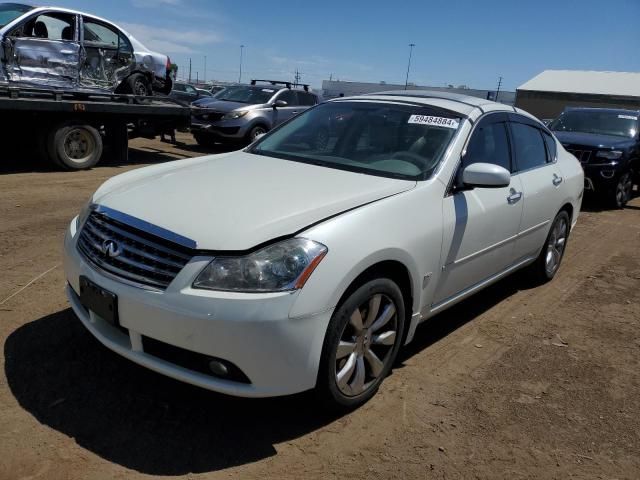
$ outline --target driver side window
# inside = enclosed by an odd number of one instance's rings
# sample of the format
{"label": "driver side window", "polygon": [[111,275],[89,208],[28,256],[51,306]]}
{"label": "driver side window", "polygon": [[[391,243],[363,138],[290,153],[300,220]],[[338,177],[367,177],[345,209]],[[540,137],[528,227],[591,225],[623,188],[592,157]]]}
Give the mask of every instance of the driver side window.
{"label": "driver side window", "polygon": [[466,153],[462,160],[462,165],[461,170],[474,163],[488,163],[498,165],[512,172],[510,149],[505,122],[482,123],[476,128],[468,145]]}

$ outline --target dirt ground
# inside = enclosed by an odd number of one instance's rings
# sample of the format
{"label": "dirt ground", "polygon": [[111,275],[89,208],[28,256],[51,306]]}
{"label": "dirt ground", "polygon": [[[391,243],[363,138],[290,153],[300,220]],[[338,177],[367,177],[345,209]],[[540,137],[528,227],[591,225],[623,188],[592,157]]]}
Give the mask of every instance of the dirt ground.
{"label": "dirt ground", "polygon": [[128,165],[105,164],[91,171],[70,173],[50,171],[46,166],[4,154],[0,170],[0,336],[2,343],[0,386],[0,479],[37,479],[136,478],[152,476],[199,478],[327,478],[514,479],[569,478],[638,479],[640,470],[640,197],[622,211],[602,211],[588,205],[572,235],[562,268],[554,281],[536,289],[519,273],[419,327],[414,343],[402,353],[399,363],[373,400],[358,410],[340,417],[324,413],[308,394],[279,399],[251,400],[230,398],[173,381],[130,363],[102,347],[78,322],[65,301],[61,251],[64,230],[92,191],[108,177],[146,164],[203,154],[185,135],[178,138],[189,143],[178,147],[147,140],[134,140]]}

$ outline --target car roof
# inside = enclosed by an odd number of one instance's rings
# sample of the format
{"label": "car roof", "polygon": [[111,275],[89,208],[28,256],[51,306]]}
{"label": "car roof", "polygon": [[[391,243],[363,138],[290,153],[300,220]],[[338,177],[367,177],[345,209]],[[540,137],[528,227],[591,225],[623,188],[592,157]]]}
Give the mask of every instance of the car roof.
{"label": "car roof", "polygon": [[531,118],[536,119],[526,112],[507,105],[472,96],[434,90],[393,90],[348,97],[341,97],[330,100],[331,102],[338,101],[353,100],[364,101],[386,101],[402,103],[408,103],[429,106],[433,106],[446,109],[469,117],[477,117],[490,111],[516,112]]}
{"label": "car roof", "polygon": [[564,111],[588,111],[616,113],[625,114],[625,113],[630,114],[636,114],[636,115],[640,113],[640,109],[631,109],[609,108],[585,107],[566,107]]}

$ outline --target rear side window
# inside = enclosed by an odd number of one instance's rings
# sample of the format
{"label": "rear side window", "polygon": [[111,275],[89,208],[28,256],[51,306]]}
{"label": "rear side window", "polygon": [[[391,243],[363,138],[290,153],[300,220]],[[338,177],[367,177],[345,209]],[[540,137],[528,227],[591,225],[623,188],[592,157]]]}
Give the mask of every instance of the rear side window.
{"label": "rear side window", "polygon": [[506,126],[504,122],[498,122],[479,125],[474,132],[467,149],[466,155],[463,160],[463,168],[474,163],[489,163],[497,165],[511,171],[510,150],[507,135]]}
{"label": "rear side window", "polygon": [[84,27],[84,43],[89,46],[113,49],[117,49],[119,45],[119,33],[107,26],[87,19],[83,19]]}
{"label": "rear side window", "polygon": [[547,150],[547,160],[550,164],[556,160],[557,152],[557,148],[555,140],[548,132],[542,131],[543,136],[546,144]]}
{"label": "rear side window", "polygon": [[511,122],[511,128],[515,145],[515,155],[518,171],[522,171],[541,166],[547,164],[547,150],[540,130],[531,126],[519,123]]}
{"label": "rear side window", "polygon": [[282,92],[281,92],[279,96],[278,95],[277,100],[281,100],[287,102],[287,106],[294,106],[298,105],[298,102],[296,92],[290,90],[286,90]]}
{"label": "rear side window", "polygon": [[298,91],[297,93],[299,104],[299,105],[308,106],[312,106],[316,104],[317,103],[315,95],[305,92]]}

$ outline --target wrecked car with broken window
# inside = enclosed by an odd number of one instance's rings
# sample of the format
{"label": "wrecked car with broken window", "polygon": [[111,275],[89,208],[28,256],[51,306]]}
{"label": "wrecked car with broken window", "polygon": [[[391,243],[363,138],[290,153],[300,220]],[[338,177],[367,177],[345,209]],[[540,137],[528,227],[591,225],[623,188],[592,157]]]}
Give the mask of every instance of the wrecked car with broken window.
{"label": "wrecked car with broken window", "polygon": [[172,86],[170,71],[171,60],[165,55],[150,51],[131,35],[109,21],[81,12],[56,7],[33,7],[21,4],[5,3],[0,5],[0,84],[35,86],[69,90],[104,91],[118,93],[132,93],[138,95],[151,95],[155,92],[170,93]]}

